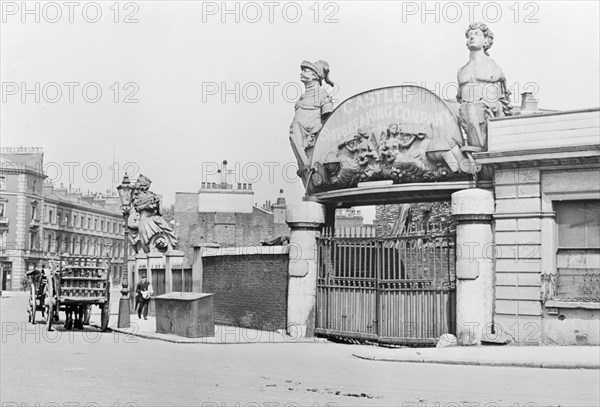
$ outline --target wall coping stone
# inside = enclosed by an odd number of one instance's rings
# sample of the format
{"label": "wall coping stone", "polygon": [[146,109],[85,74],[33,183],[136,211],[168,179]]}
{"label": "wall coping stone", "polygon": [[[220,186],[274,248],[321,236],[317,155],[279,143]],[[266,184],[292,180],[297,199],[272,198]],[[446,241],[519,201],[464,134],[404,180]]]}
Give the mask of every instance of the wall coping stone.
{"label": "wall coping stone", "polygon": [[289,245],[287,246],[254,246],[232,247],[208,248],[203,248],[201,255],[203,257],[232,256],[247,255],[274,255],[289,254]]}

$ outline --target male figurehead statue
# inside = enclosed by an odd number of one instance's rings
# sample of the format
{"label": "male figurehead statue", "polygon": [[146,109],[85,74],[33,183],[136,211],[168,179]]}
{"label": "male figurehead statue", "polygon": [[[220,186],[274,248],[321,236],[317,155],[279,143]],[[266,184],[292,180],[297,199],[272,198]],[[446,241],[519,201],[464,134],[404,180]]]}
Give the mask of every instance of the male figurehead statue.
{"label": "male figurehead statue", "polygon": [[469,145],[483,149],[487,148],[487,119],[511,114],[510,93],[506,87],[506,79],[501,69],[493,59],[489,57],[488,51],[493,43],[494,36],[490,29],[483,23],[471,23],[465,34],[467,40],[466,45],[470,52],[469,62],[459,69],[457,74],[458,88],[457,101],[461,103],[460,112],[461,123],[467,135]]}
{"label": "male figurehead statue", "polygon": [[333,103],[330,95],[322,87],[324,80],[329,86],[334,86],[329,77],[329,63],[321,60],[314,63],[307,61],[303,61],[300,66],[301,70],[300,78],[306,89],[295,105],[295,113],[289,134],[291,144],[298,163],[298,172],[306,185],[309,168],[315,143],[324,122],[333,110]]}

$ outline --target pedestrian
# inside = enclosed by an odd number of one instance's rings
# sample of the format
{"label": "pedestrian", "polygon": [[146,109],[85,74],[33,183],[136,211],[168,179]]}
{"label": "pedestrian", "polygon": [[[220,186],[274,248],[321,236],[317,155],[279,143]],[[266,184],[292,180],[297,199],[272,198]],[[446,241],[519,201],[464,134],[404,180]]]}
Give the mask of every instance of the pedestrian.
{"label": "pedestrian", "polygon": [[144,319],[147,320],[148,309],[148,305],[150,298],[153,293],[152,285],[146,280],[146,275],[142,275],[141,281],[137,284],[136,288],[137,298],[137,310],[139,319],[141,319],[143,314]]}

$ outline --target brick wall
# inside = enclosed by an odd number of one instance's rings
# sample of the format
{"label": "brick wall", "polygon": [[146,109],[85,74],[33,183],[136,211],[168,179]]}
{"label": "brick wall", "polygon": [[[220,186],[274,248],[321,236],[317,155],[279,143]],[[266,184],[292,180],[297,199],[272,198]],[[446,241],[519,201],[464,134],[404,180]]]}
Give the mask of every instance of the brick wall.
{"label": "brick wall", "polygon": [[[451,219],[451,213],[450,202],[431,202],[424,206],[417,204],[411,204],[411,221],[416,222],[426,221],[438,224],[447,224]],[[396,204],[388,205],[377,205],[374,223],[378,236],[382,236],[388,234],[400,214],[400,205]],[[428,208],[427,212],[423,208]]]}
{"label": "brick wall", "polygon": [[258,254],[256,255],[236,255],[210,256],[202,258],[203,276],[203,284],[202,291],[208,293],[214,293],[215,319],[215,324],[232,325],[255,329],[269,330],[286,329],[288,266],[288,254],[282,254],[272,255]]}

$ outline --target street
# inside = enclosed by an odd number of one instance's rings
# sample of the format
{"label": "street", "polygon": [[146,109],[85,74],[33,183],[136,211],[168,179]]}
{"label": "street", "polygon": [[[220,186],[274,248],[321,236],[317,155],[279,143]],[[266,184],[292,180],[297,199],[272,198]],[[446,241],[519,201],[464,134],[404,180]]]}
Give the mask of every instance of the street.
{"label": "street", "polygon": [[[43,406],[148,406],[187,405],[215,406],[399,406],[544,406],[548,405],[595,406],[600,404],[599,390],[600,374],[599,370],[578,370],[461,366],[367,361],[351,356],[359,346],[330,343],[177,344],[108,332],[103,334],[90,326],[82,331],[66,331],[60,326],[53,332],[46,332],[43,324],[27,324],[26,303],[27,297],[20,293],[5,293],[1,303],[2,333],[1,362],[1,392],[2,406],[38,405]],[[117,322],[114,315],[111,324]]]}

